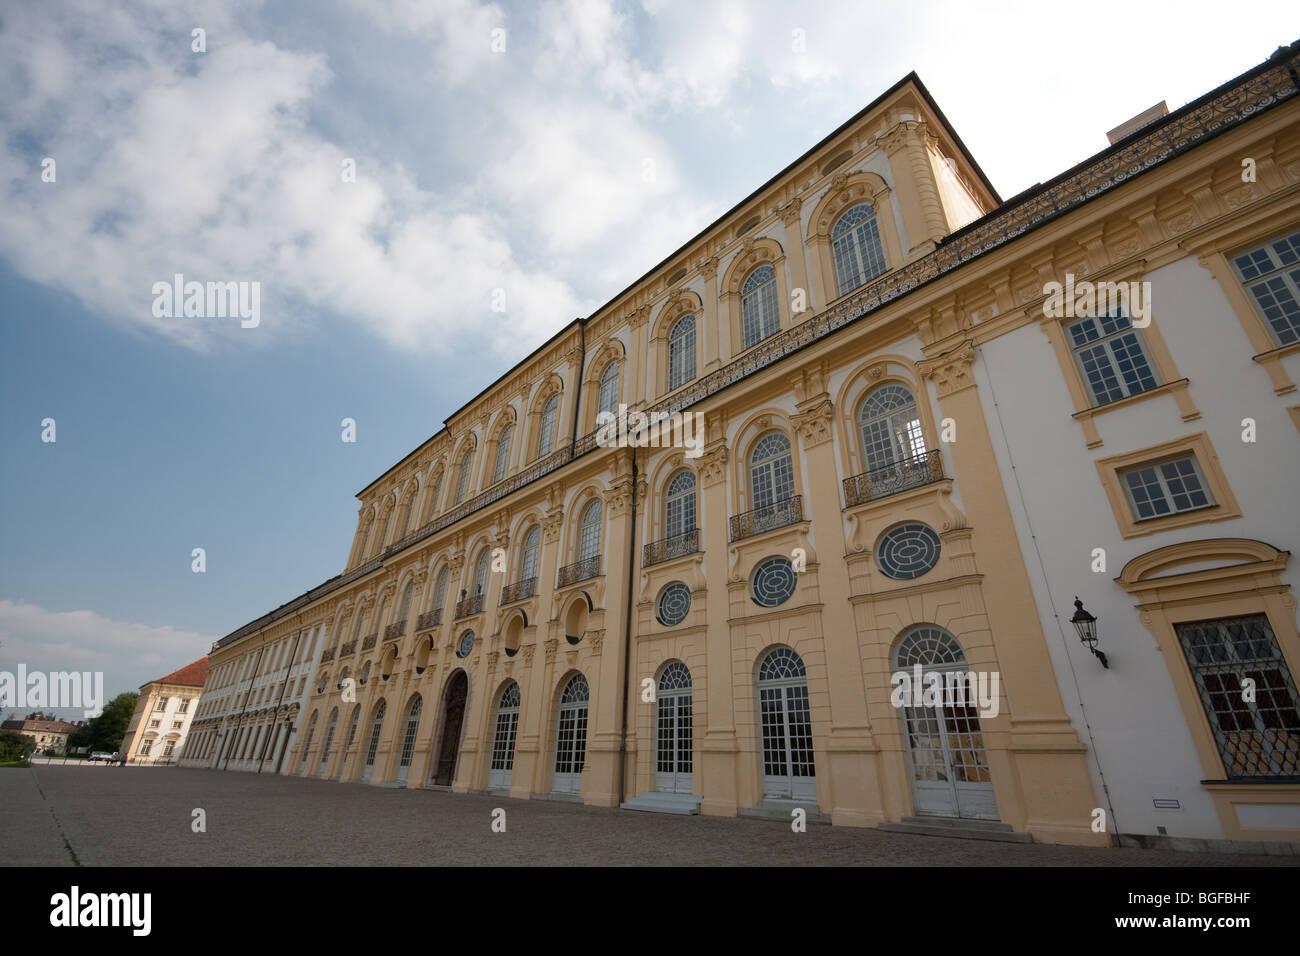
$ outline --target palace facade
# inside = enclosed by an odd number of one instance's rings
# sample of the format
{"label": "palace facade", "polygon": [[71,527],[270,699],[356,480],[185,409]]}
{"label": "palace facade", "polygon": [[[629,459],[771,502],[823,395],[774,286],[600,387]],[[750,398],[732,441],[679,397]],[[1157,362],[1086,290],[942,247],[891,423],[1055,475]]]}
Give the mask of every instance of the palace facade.
{"label": "palace facade", "polygon": [[178,762],[197,714],[200,697],[207,689],[210,661],[207,656],[164,676],[141,685],[136,706],[128,724],[121,749],[131,764],[172,764]]}
{"label": "palace facade", "polygon": [[[915,74],[904,79],[591,316],[572,322],[446,421],[444,427],[360,492],[357,530],[342,574],[219,640],[185,763],[636,808],[789,818],[792,808],[843,825],[925,829],[938,822],[1049,842],[1107,845],[1121,835],[1267,841],[1300,840],[1300,721],[1294,677],[1300,658],[1295,599],[1300,433],[1300,115],[1294,46],[1195,102],[1140,127],[1086,162],[1006,202],[998,196]],[[636,412],[702,416],[700,442],[627,448],[596,441],[600,423],[623,403]],[[1049,285],[1070,278],[1134,290],[1115,308],[1049,309]],[[898,699],[896,674],[919,668],[954,689],[988,689],[986,700]],[[1076,634],[1074,599],[1091,623],[1091,645]]]}

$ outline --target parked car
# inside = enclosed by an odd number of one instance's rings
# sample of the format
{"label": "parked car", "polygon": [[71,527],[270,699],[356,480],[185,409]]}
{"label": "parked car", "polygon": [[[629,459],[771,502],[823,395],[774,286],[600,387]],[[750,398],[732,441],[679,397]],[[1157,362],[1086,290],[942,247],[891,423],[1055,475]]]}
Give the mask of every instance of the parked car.
{"label": "parked car", "polygon": [[112,755],[107,752],[97,752],[99,751],[91,753],[88,759],[93,762],[96,761],[103,761],[108,762],[112,760]]}

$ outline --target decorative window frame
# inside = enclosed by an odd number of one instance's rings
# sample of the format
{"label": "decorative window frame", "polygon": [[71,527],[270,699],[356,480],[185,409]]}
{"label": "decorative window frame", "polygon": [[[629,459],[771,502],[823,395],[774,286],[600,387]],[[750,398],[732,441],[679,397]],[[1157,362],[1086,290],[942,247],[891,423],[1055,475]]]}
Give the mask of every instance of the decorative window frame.
{"label": "decorative window frame", "polygon": [[904,256],[895,220],[890,188],[878,174],[860,171],[834,176],[828,189],[814,208],[808,224],[806,246],[811,251],[818,268],[818,283],[825,297],[824,307],[828,307],[841,298],[853,295],[862,285],[840,296],[830,234],[841,214],[862,201],[872,205],[875,211],[886,261],[886,274],[904,264]]}
{"label": "decorative window frame", "polygon": [[756,348],[773,337],[762,339],[747,348],[744,343],[742,307],[740,290],[746,278],[756,269],[765,264],[770,264],[774,269],[777,287],[777,306],[779,325],[777,334],[791,328],[789,280],[786,268],[786,255],[779,242],[769,237],[748,238],[733,257],[720,283],[720,299],[730,333],[730,358],[735,358],[752,349]]}
{"label": "decorative window frame", "polygon": [[[504,480],[514,473],[518,456],[518,438],[517,413],[512,405],[507,405],[500,412],[492,426],[486,448],[487,453],[483,457],[484,470],[482,487],[489,487],[498,480]],[[495,479],[495,468],[501,436],[507,425],[513,429],[505,463],[504,472],[500,479]]]}
{"label": "decorative window frame", "polygon": [[[1095,465],[1122,537],[1126,539],[1193,525],[1242,517],[1242,513],[1220,464],[1208,434],[1203,432],[1137,450],[1096,460]],[[1212,506],[1139,521],[1134,516],[1120,476],[1125,469],[1186,454],[1194,455],[1208,489],[1215,502]]]}
{"label": "decorative window frame", "polygon": [[[628,376],[630,371],[626,350],[621,340],[616,337],[610,337],[600,346],[589,363],[583,383],[584,408],[582,412],[579,430],[579,435],[586,435],[596,430],[600,399],[600,385],[603,374],[612,362],[620,363],[618,375],[618,394],[615,404],[624,403],[631,405],[626,396],[630,394],[628,388]],[[557,413],[557,432],[560,424]],[[541,406],[538,406],[539,420]]]}
{"label": "decorative window frame", "polygon": [[887,354],[876,356],[854,368],[846,378],[835,399],[835,405],[840,433],[839,449],[843,478],[864,474],[865,469],[857,420],[858,408],[867,394],[879,386],[895,381],[910,390],[916,402],[927,449],[935,452],[942,447],[938,439],[938,430],[925,381],[914,363],[902,355]]}
{"label": "decorative window frame", "polygon": [[[1026,314],[1037,319],[1040,327],[1049,340],[1062,371],[1062,376],[1075,409],[1071,417],[1081,424],[1087,449],[1097,448],[1103,444],[1095,419],[1113,410],[1130,406],[1160,395],[1173,395],[1182,421],[1187,422],[1199,419],[1201,415],[1190,396],[1188,379],[1181,376],[1160,330],[1158,318],[1153,314],[1147,327],[1136,329],[1161,383],[1150,390],[1101,405],[1094,405],[1086,382],[1064,331],[1065,327],[1083,317],[1077,316],[1050,317],[1044,314],[1044,300],[1036,299],[1034,305],[1026,310]],[[1090,282],[1122,282],[1139,281],[1146,272],[1146,260],[1136,260],[1123,266],[1080,277]]]}
{"label": "decorative window frame", "polygon": [[[537,389],[530,404],[527,416],[525,458],[521,458],[519,462],[521,467],[554,452],[562,444],[564,423],[563,416],[565,408],[563,380],[556,374],[552,372]],[[542,455],[538,454],[542,413],[544,406],[553,395],[557,396],[557,404],[555,429],[550,450]]]}
{"label": "decorative window frame", "polygon": [[[1282,579],[1291,554],[1258,540],[1239,538],[1191,540],[1159,548],[1131,559],[1114,580],[1138,600],[1139,618],[1162,653],[1204,774],[1201,785],[1210,793],[1225,834],[1231,839],[1296,841],[1297,829],[1244,828],[1236,812],[1237,806],[1255,804],[1300,804],[1300,783],[1257,781],[1249,783],[1228,782],[1220,753],[1175,628],[1176,624],[1264,613],[1292,675],[1300,673],[1300,635],[1296,621],[1297,598]],[[1211,561],[1222,564],[1218,567],[1204,568]]]}
{"label": "decorative window frame", "polygon": [[[769,431],[782,431],[790,443],[795,496],[802,496],[804,492],[801,448],[799,443],[798,430],[783,411],[768,408],[752,416],[740,426],[736,432],[733,446],[741,452],[734,456],[730,462],[732,473],[730,515],[747,513],[755,509],[750,479],[750,456],[756,443]],[[810,509],[805,508],[804,522],[810,520]],[[697,495],[700,485],[697,481]]]}
{"label": "decorative window frame", "polygon": [[675,293],[662,308],[652,326],[649,345],[654,365],[654,399],[657,400],[675,390],[670,388],[670,365],[669,336],[673,327],[679,319],[688,314],[693,314],[696,320],[695,337],[695,376],[677,387],[683,390],[701,377],[703,366],[704,324],[704,307],[700,296],[692,290],[684,289]]}

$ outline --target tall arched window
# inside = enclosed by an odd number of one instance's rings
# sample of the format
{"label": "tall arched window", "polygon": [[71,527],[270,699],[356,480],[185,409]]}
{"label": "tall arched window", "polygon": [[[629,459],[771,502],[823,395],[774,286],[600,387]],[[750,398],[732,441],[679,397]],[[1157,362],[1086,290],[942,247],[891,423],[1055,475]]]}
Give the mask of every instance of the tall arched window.
{"label": "tall arched window", "polygon": [[444,565],[436,579],[434,589],[434,599],[433,610],[438,613],[444,607],[449,573],[448,567]]}
{"label": "tall arched window", "polygon": [[409,613],[411,601],[413,596],[414,582],[410,580],[404,590],[398,613],[397,622],[404,627],[407,621]]}
{"label": "tall arched window", "polygon": [[763,790],[765,796],[789,799],[815,798],[815,775],[810,708],[805,666],[801,658],[791,647],[779,646],[769,651],[758,668],[758,683],[763,752]]}
{"label": "tall arched window", "polygon": [[358,606],[356,613],[353,632],[351,640],[355,643],[360,636],[362,625],[366,616],[364,607]]}
{"label": "tall arched window", "polygon": [[896,382],[886,382],[869,392],[860,403],[857,418],[864,465],[867,472],[925,454],[926,444],[914,396],[906,386]]}
{"label": "tall arched window", "polygon": [[553,791],[575,793],[580,792],[580,775],[585,763],[585,748],[587,733],[589,686],[584,676],[580,673],[574,675],[566,684],[561,696],[557,725],[556,754],[553,782]]}
{"label": "tall arched window", "polygon": [[395,540],[401,540],[408,533],[412,506],[414,502],[415,494],[415,488],[408,495],[402,507],[397,528],[396,536]]}
{"label": "tall arched window", "polygon": [[373,553],[381,552],[384,547],[392,516],[392,507],[385,510],[374,545]]}
{"label": "tall arched window", "polygon": [[779,314],[777,300],[777,288],[775,271],[771,264],[764,264],[752,271],[746,279],[741,289],[742,320],[745,349],[779,331]]}
{"label": "tall arched window", "polygon": [[338,718],[338,708],[334,707],[328,720],[326,732],[320,758],[319,768],[318,772],[322,775],[326,772],[328,760]]}
{"label": "tall arched window", "polygon": [[783,432],[771,431],[764,435],[755,445],[750,457],[751,502],[754,509],[765,508],[792,497],[795,491],[790,441]]}
{"label": "tall arched window", "polygon": [[491,548],[484,546],[479,555],[476,564],[471,596],[475,597],[484,595],[490,570]]}
{"label": "tall arched window", "polygon": [[665,537],[671,538],[691,532],[696,529],[696,485],[694,473],[688,469],[681,469],[669,478],[665,491]]}
{"label": "tall arched window", "polygon": [[540,542],[540,527],[534,525],[525,536],[523,544],[520,572],[520,581],[526,581],[537,577]]}
{"label": "tall arched window", "polygon": [[539,425],[537,451],[537,457],[541,457],[550,453],[553,449],[558,411],[558,394],[554,394],[547,399],[542,409]]}
{"label": "tall arched window", "polygon": [[669,334],[669,390],[674,389],[694,379],[696,375],[696,348],[695,319],[692,313],[678,319],[673,325]]}
{"label": "tall arched window", "polygon": [[460,504],[464,499],[468,491],[473,452],[473,447],[466,449],[461,459],[454,504]]}
{"label": "tall arched window", "polygon": [[344,748],[346,753],[351,748],[354,742],[362,706],[359,704],[354,707]]}
{"label": "tall arched window", "polygon": [[619,362],[611,361],[606,367],[600,378],[599,391],[598,411],[616,415],[619,395]]}
{"label": "tall arched window", "polygon": [[506,788],[510,786],[521,698],[519,685],[512,680],[507,685],[500,698],[493,738],[490,768],[489,786],[493,788]]}
{"label": "tall arched window", "polygon": [[586,505],[581,514],[579,529],[577,559],[581,561],[600,556],[601,538],[602,500],[594,499]]}
{"label": "tall arched window", "polygon": [[371,733],[367,751],[363,774],[363,780],[368,781],[372,773],[383,723],[386,712],[386,701],[381,699],[376,709],[372,724]]}
{"label": "tall arched window", "polygon": [[886,263],[875,210],[870,203],[859,203],[848,210],[841,216],[832,230],[831,237],[838,284],[838,294],[843,295],[886,271]]}
{"label": "tall arched window", "polygon": [[319,712],[313,712],[309,722],[300,757],[299,774],[305,769],[308,757],[308,753],[312,742]]}
{"label": "tall arched window", "polygon": [[494,483],[503,479],[506,471],[513,429],[513,424],[507,424],[501,431],[498,438],[492,478]]}
{"label": "tall arched window", "polygon": [[437,515],[439,511],[439,500],[442,488],[444,475],[441,472],[434,481],[432,488],[428,510],[430,520]]}
{"label": "tall arched window", "polygon": [[407,780],[414,751],[415,743],[422,711],[422,697],[417,693],[411,701],[403,734],[398,771],[398,782],[403,783]]}

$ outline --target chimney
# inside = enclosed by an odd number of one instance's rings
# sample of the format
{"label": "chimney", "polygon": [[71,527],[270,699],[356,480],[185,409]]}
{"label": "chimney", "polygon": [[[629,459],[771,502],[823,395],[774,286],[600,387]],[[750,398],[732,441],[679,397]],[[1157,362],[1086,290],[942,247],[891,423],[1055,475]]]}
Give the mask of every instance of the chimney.
{"label": "chimney", "polygon": [[1140,113],[1108,132],[1107,136],[1110,144],[1112,145],[1169,114],[1166,103],[1163,99],[1157,104]]}

